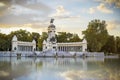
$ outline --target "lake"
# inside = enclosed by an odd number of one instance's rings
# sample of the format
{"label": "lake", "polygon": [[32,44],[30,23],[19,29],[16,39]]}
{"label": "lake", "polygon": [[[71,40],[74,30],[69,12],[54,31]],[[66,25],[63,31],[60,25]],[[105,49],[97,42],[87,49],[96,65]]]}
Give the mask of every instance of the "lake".
{"label": "lake", "polygon": [[96,57],[88,58],[34,58],[16,57],[0,57],[0,80],[120,80],[120,59],[113,59],[95,58]]}

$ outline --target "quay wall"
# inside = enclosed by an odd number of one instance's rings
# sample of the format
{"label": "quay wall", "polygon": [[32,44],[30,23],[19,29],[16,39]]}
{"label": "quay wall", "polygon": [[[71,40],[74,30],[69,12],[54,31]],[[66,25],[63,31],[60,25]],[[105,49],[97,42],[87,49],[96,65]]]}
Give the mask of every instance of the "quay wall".
{"label": "quay wall", "polygon": [[0,57],[12,57],[23,56],[21,57],[26,56],[28,56],[36,54],[36,56],[55,56],[56,54],[57,53],[57,57],[58,56],[65,56],[63,57],[68,56],[72,56],[70,57],[74,56],[78,57],[82,56],[93,57],[104,57],[104,52],[57,52],[55,53],[56,52],[52,53],[54,52],[50,52],[44,53],[40,51],[30,52],[32,51],[27,52],[29,51],[25,52],[21,51],[23,52],[20,51],[16,52],[8,51],[0,51]]}

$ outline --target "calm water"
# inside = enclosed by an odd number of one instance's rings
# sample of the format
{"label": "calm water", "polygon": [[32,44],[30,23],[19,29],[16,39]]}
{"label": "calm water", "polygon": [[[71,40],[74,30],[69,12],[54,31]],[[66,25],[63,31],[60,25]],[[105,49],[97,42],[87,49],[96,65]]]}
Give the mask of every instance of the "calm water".
{"label": "calm water", "polygon": [[99,59],[93,58],[87,58],[85,59],[79,58],[73,59],[75,58],[57,58],[59,59],[53,58],[18,58],[0,57],[0,80],[120,80],[120,59],[109,59],[97,58]]}

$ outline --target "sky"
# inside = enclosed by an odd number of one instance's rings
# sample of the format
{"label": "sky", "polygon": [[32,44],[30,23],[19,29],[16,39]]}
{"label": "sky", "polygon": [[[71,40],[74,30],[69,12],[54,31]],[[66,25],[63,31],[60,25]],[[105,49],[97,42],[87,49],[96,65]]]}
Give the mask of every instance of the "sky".
{"label": "sky", "polygon": [[55,19],[54,22],[56,29],[57,32],[69,32],[78,34],[81,37],[83,37],[82,32],[83,31],[87,29],[87,26],[90,21],[96,19],[105,20],[107,24],[107,29],[110,35],[119,36],[120,36],[120,0],[0,0],[0,32],[7,34],[8,34],[12,31],[15,31],[21,29],[26,30],[30,32],[37,32],[41,34],[43,32],[47,32],[47,27],[48,27],[50,23],[50,19],[53,18]]}

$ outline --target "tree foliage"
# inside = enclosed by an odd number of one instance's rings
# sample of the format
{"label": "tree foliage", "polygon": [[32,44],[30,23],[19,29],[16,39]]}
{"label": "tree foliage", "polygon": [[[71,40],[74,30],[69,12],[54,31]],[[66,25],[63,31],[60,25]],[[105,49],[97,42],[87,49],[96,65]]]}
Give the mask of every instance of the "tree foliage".
{"label": "tree foliage", "polygon": [[2,51],[7,50],[8,44],[8,39],[6,34],[4,34],[0,33],[0,51]]}
{"label": "tree foliage", "polygon": [[84,36],[85,34],[84,39],[85,37],[88,43],[88,47],[89,51],[91,51],[94,52],[92,51],[98,52],[96,51],[101,51],[101,48],[106,44],[108,36],[108,33],[106,27],[106,22],[105,21],[95,20],[91,20],[93,21],[89,22],[88,27],[85,31],[83,31]]}
{"label": "tree foliage", "polygon": [[115,40],[114,36],[109,36],[106,43],[102,48],[101,51],[104,51],[106,53],[115,53],[116,51],[115,44]]}
{"label": "tree foliage", "polygon": [[120,54],[120,37],[118,36],[117,35],[115,43],[116,45],[116,52]]}
{"label": "tree foliage", "polygon": [[47,33],[48,32],[42,32],[42,34],[40,38],[38,40],[38,46],[39,50],[42,50],[42,45],[44,40],[46,40],[48,36]]}
{"label": "tree foliage", "polygon": [[81,40],[79,36],[77,35],[79,34],[75,34],[64,32],[58,32],[57,38],[57,42],[80,42]]}

